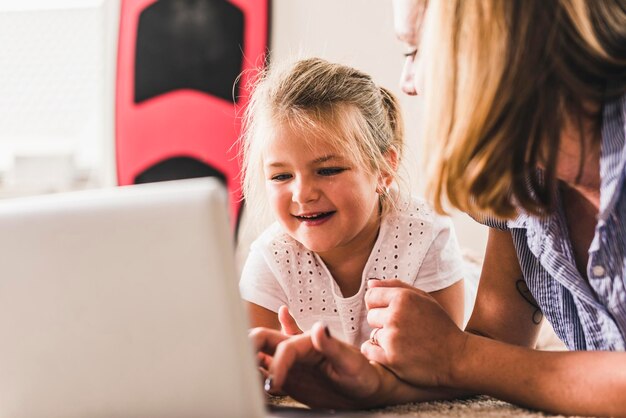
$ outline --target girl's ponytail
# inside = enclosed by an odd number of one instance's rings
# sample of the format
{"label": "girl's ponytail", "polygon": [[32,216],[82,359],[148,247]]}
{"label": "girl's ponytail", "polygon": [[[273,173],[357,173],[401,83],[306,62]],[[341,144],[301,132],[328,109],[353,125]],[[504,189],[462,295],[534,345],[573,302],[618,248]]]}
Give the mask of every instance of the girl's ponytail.
{"label": "girl's ponytail", "polygon": [[390,142],[391,147],[395,149],[396,152],[400,153],[403,148],[404,136],[404,124],[400,106],[397,98],[391,91],[384,87],[380,86],[379,89],[381,94],[383,106],[386,112],[388,122],[393,136]]}

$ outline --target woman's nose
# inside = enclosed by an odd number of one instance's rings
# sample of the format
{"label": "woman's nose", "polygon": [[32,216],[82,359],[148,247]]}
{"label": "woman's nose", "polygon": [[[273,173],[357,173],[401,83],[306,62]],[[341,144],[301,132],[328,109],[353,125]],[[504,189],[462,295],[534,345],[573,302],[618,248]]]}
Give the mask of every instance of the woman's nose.
{"label": "woman's nose", "polygon": [[407,94],[412,96],[417,94],[415,83],[415,55],[408,55],[406,58],[401,75],[400,83],[400,87],[403,92]]}

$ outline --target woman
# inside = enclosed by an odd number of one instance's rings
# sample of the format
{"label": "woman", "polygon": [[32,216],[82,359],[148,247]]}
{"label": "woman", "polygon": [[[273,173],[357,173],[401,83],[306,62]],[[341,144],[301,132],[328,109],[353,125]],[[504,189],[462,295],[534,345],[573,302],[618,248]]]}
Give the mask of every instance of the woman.
{"label": "woman", "polygon": [[[269,388],[285,390],[296,398],[317,406],[364,407],[477,393],[486,394],[525,406],[561,414],[626,416],[626,288],[626,197],[624,181],[626,174],[625,120],[626,104],[626,1],[514,0],[503,2],[492,0],[429,2],[413,0],[394,1],[398,36],[409,48],[403,86],[411,94],[422,84],[426,112],[424,132],[430,162],[430,188],[435,206],[441,209],[447,202],[491,226],[475,309],[465,332],[458,329],[431,297],[393,281],[370,281],[366,298],[369,324],[376,329],[360,354],[329,336],[320,323],[309,333],[289,338],[263,329],[251,333],[270,371]],[[544,314],[571,352],[542,352],[533,350]],[[417,48],[423,69],[414,83]]]}

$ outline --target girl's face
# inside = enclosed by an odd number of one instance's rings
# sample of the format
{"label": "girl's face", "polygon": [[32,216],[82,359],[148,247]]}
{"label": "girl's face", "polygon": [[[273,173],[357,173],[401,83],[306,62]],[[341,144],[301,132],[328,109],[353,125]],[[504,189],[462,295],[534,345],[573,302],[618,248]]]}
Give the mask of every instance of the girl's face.
{"label": "girl's face", "polygon": [[[376,191],[378,184],[378,178],[353,162],[332,147],[327,140],[306,141],[290,129],[279,129],[276,136],[267,144],[264,153],[264,174],[270,205],[276,217],[287,233],[310,250],[317,252],[322,258],[336,251],[343,251],[358,248],[376,236],[379,223],[379,196]],[[312,141],[312,146],[304,145]]]}

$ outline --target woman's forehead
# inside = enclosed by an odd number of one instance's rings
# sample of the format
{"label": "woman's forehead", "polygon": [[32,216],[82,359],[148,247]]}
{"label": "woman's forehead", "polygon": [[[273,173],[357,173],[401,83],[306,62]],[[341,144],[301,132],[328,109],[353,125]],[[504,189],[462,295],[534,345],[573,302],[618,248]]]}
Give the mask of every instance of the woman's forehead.
{"label": "woman's forehead", "polygon": [[419,27],[421,24],[426,7],[426,2],[423,0],[393,0],[394,23],[394,27],[397,38],[408,46],[416,47],[419,42]]}

